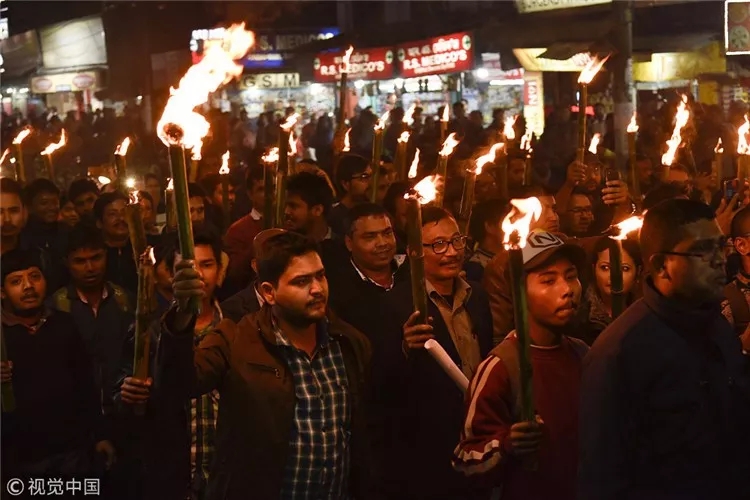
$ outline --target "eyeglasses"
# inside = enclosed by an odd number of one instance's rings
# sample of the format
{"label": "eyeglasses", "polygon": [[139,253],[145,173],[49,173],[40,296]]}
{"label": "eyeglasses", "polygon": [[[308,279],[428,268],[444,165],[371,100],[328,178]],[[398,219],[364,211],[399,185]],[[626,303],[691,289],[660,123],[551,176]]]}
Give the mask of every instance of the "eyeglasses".
{"label": "eyeglasses", "polygon": [[370,180],[372,176],[371,174],[363,173],[364,174],[356,175],[351,177],[351,180],[361,180],[363,181]]}
{"label": "eyeglasses", "polygon": [[703,262],[710,262],[718,255],[723,254],[726,246],[727,238],[722,238],[718,241],[712,242],[706,244],[706,248],[696,248],[696,251],[692,252],[675,252],[671,251],[659,252],[662,254],[675,256],[700,258]]}
{"label": "eyeglasses", "polygon": [[577,207],[572,209],[568,210],[568,212],[576,214],[590,213],[594,213],[592,207]]}
{"label": "eyeglasses", "polygon": [[446,253],[449,247],[452,246],[456,251],[466,248],[467,236],[456,236],[449,240],[438,240],[432,243],[423,244],[424,247],[431,247],[433,252],[438,255]]}

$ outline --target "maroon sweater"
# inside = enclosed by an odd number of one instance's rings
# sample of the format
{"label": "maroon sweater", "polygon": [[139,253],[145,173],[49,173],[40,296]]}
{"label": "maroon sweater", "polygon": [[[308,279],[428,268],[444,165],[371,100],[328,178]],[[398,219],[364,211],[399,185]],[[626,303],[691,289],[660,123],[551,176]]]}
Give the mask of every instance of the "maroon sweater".
{"label": "maroon sweater", "polygon": [[[479,367],[467,394],[466,416],[460,443],[455,451],[454,468],[493,485],[503,487],[503,500],[574,500],[577,468],[578,408],[582,369],[582,356],[573,346],[573,340],[564,336],[561,345],[553,348],[531,347],[531,356],[533,371],[533,392],[535,409],[544,422],[544,437],[538,457],[538,469],[531,472],[525,470],[520,460],[508,455],[510,428],[518,411],[511,390],[510,377],[503,361],[491,354]],[[505,341],[516,343],[517,339],[513,336]]]}

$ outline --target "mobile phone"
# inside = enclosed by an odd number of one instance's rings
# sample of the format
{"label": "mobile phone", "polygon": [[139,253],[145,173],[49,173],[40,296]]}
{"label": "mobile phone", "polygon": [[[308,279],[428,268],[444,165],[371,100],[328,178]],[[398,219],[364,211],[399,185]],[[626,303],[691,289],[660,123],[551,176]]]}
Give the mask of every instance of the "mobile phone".
{"label": "mobile phone", "polygon": [[723,189],[724,197],[727,202],[731,201],[733,197],[737,194],[737,179],[731,179],[723,181]]}
{"label": "mobile phone", "polygon": [[607,168],[605,172],[605,182],[617,181],[621,180],[621,176],[620,171],[616,168]]}

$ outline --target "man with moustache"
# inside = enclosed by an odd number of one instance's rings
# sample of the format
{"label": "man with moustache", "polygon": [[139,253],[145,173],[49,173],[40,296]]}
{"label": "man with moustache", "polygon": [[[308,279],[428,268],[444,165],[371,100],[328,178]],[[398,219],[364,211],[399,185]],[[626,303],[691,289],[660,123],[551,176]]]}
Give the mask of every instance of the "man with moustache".
{"label": "man with moustache", "polygon": [[177,265],[174,287],[177,304],[164,317],[157,361],[157,390],[166,399],[201,394],[217,388],[221,394],[215,465],[209,480],[207,499],[243,500],[247,498],[364,498],[370,490],[365,477],[369,474],[365,419],[362,403],[370,349],[365,337],[327,311],[328,287],[324,268],[314,242],[299,235],[289,232],[267,239],[258,263],[258,286],[266,305],[259,311],[244,317],[237,323],[225,319],[195,349],[190,339],[196,318],[186,307],[188,298],[204,296],[203,286],[192,262],[184,260]]}
{"label": "man with moustache", "polygon": [[[529,236],[527,244],[522,251],[526,281],[534,410],[538,413],[534,422],[520,421],[521,400],[518,340],[514,330],[496,347],[479,367],[470,385],[460,442],[455,451],[453,467],[473,480],[503,488],[503,500],[538,499],[575,500],[578,410],[583,357],[589,348],[581,341],[567,335],[572,332],[576,308],[581,298],[579,275],[585,268],[586,255],[580,247],[565,243],[560,237],[544,231],[534,231]],[[537,464],[533,472],[524,468],[524,458],[531,455]]]}
{"label": "man with moustache", "polygon": [[137,292],[137,268],[130,241],[128,227],[125,216],[125,208],[129,201],[126,195],[119,191],[102,194],[94,204],[94,215],[97,226],[101,231],[107,249],[105,279],[122,287],[134,297]]}
{"label": "man with moustache", "polygon": [[[33,477],[93,477],[114,462],[114,448],[106,440],[91,362],[73,319],[67,314],[47,309],[43,303],[47,284],[40,267],[32,254],[17,249],[2,255],[0,262],[2,309],[2,331],[8,361],[0,362],[1,383],[11,385],[16,407],[12,412],[5,406],[2,411],[2,437],[3,485],[11,478],[20,478],[26,485]],[[96,456],[99,452],[104,454],[101,463],[102,469],[97,471]]]}
{"label": "man with moustache", "polygon": [[346,233],[345,220],[348,211],[358,204],[368,201],[368,190],[372,175],[369,159],[355,154],[348,154],[341,157],[337,165],[336,174],[337,189],[340,189],[340,201],[329,211],[328,222],[336,235],[343,237]]}
{"label": "man with moustache", "polygon": [[429,318],[427,324],[418,324],[418,314],[414,311],[410,282],[399,283],[390,293],[384,295],[378,310],[383,323],[378,333],[380,337],[373,358],[373,391],[383,420],[375,426],[382,431],[376,456],[382,475],[381,483],[388,498],[459,499],[488,498],[484,486],[474,483],[452,469],[450,463],[463,414],[463,393],[424,348],[425,341],[432,338],[439,343],[467,378],[471,378],[490,350],[492,338],[492,320],[487,296],[479,285],[467,282],[458,274],[462,271],[467,237],[460,233],[455,219],[442,208],[427,206],[422,208],[424,267],[429,310],[421,312]]}
{"label": "man with moustache", "polygon": [[27,218],[27,211],[23,199],[22,189],[19,183],[12,179],[4,177],[0,179],[0,252],[4,254],[21,246],[21,233],[26,224]]}
{"label": "man with moustache", "polygon": [[646,213],[640,235],[641,251],[649,273],[642,298],[631,306],[597,338],[584,362],[580,412],[579,499],[666,499],[717,500],[750,498],[747,479],[749,442],[746,427],[750,417],[747,363],[738,337],[720,312],[725,276],[724,238],[710,206],[693,200],[671,199],[654,206]]}

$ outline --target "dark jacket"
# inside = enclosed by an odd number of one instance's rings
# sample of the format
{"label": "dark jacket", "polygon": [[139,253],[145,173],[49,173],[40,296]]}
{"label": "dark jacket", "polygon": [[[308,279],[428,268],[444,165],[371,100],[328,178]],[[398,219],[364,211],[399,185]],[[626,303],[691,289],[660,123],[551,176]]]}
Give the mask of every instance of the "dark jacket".
{"label": "dark jacket", "polygon": [[[278,498],[281,490],[295,408],[295,389],[293,379],[282,352],[275,342],[270,308],[266,307],[256,313],[243,317],[238,324],[226,319],[193,350],[192,335],[193,325],[189,325],[184,332],[169,332],[171,310],[165,317],[157,357],[156,384],[164,398],[176,398],[178,404],[187,397],[218,389],[221,395],[216,440],[216,457],[209,481],[207,498],[211,500],[244,500],[248,498],[269,499]],[[350,487],[353,498],[365,498],[370,490],[366,476],[369,472],[365,416],[362,399],[370,356],[370,344],[359,332],[330,314],[329,335],[340,343],[346,367],[352,400],[351,427],[351,466]]]}
{"label": "dark jacket", "polygon": [[748,401],[747,361],[742,354],[740,342],[720,312],[718,304],[698,309],[660,295],[649,282],[644,286],[644,297],[633,304],[599,336],[584,361],[580,425],[579,498],[583,500],[660,500],[664,499],[697,500],[750,498],[746,477],[748,466]]}
{"label": "dark jacket", "polygon": [[237,323],[246,315],[258,311],[261,307],[256,292],[256,288],[257,280],[253,280],[249,286],[225,300],[220,304],[224,317]]}
{"label": "dark jacket", "polygon": [[[373,318],[370,333],[373,344],[373,398],[372,409],[379,412],[373,415],[372,427],[383,433],[372,437],[376,446],[376,458],[389,498],[418,499],[457,499],[472,498],[482,494],[471,481],[451,468],[451,458],[458,441],[463,422],[464,400],[462,392],[426,351],[410,351],[407,358],[402,351],[403,325],[413,311],[410,281],[398,285],[384,297],[380,307],[373,308],[381,320]],[[481,358],[486,357],[492,348],[492,319],[487,296],[478,284],[471,282],[472,292],[466,307],[479,343]],[[434,336],[457,365],[461,367],[459,354],[437,307],[428,299],[428,315],[433,318]]]}

